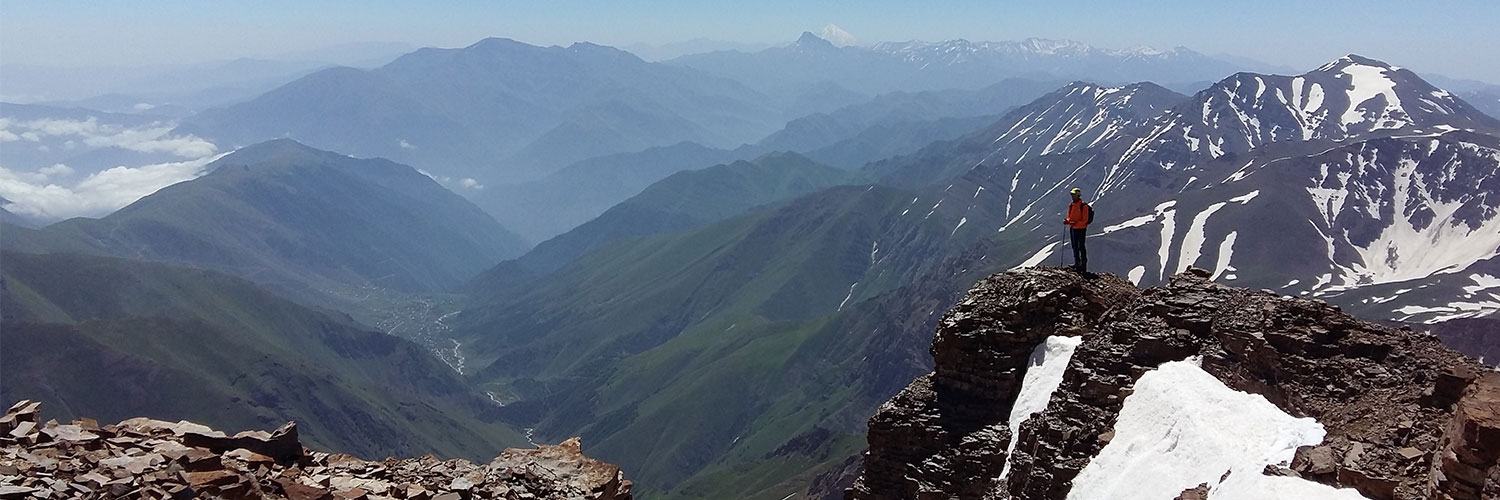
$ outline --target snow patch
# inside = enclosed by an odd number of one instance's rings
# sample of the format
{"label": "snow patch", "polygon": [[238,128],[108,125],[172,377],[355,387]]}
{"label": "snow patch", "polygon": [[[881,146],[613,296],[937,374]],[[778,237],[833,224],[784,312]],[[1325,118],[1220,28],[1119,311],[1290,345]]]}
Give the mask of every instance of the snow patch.
{"label": "snow patch", "polygon": [[1159,277],[1165,279],[1167,262],[1170,255],[1170,247],[1172,243],[1175,231],[1175,210],[1171,208],[1175,205],[1175,201],[1169,201],[1157,206],[1156,209],[1157,215],[1161,217],[1161,224],[1162,226],[1160,238],[1161,243],[1158,251],[1159,263]]}
{"label": "snow patch", "polygon": [[1141,265],[1133,268],[1127,273],[1127,277],[1133,284],[1138,286],[1144,276],[1145,270],[1145,266]]}
{"label": "snow patch", "polygon": [[[1372,129],[1397,128],[1406,124],[1404,113],[1401,109],[1401,103],[1394,89],[1397,84],[1387,76],[1388,69],[1379,67],[1355,64],[1343,68],[1342,73],[1349,76],[1352,87],[1348,92],[1349,106],[1340,118],[1345,126],[1373,120]],[[1377,96],[1384,96],[1385,108],[1378,110],[1366,108],[1366,112],[1358,109]],[[1398,112],[1403,116],[1399,121],[1395,116]]]}
{"label": "snow patch", "polygon": [[1011,468],[1010,458],[1013,454],[1017,443],[1021,425],[1033,415],[1046,409],[1053,394],[1062,382],[1064,373],[1077,346],[1081,344],[1083,337],[1051,336],[1035,348],[1029,359],[1028,367],[1023,379],[1022,385],[1009,415],[1009,427],[1012,437],[1008,449],[1006,462],[1002,470],[1000,484],[1004,484]]}
{"label": "snow patch", "polygon": [[1155,220],[1159,215],[1154,213],[1140,216],[1114,225],[1105,227],[1100,234],[1107,234],[1121,230],[1131,228],[1143,226]]}
{"label": "snow patch", "polygon": [[1177,264],[1176,273],[1182,272],[1195,263],[1200,256],[1205,238],[1205,230],[1206,222],[1211,215],[1225,206],[1226,202],[1220,202],[1211,205],[1193,218],[1188,231],[1184,237],[1179,255],[1179,259]]}
{"label": "snow patch", "polygon": [[956,233],[961,227],[967,223],[967,217],[962,217],[958,224],[954,228],[950,234],[950,237],[956,234]]}
{"label": "snow patch", "polygon": [[1238,197],[1232,198],[1227,201],[1232,202],[1239,203],[1243,205],[1248,203],[1259,195],[1260,191],[1255,189],[1254,191]]}
{"label": "snow patch", "polygon": [[1234,271],[1235,269],[1230,264],[1233,252],[1233,246],[1237,237],[1237,231],[1230,231],[1218,247],[1217,261],[1211,279],[1216,280],[1227,271]]}
{"label": "snow patch", "polygon": [[[1127,396],[1114,427],[1115,436],[1075,479],[1067,500],[1157,500],[1173,498],[1185,490],[1207,482],[1211,488],[1210,499],[1262,499],[1339,500],[1365,499],[1353,490],[1339,489],[1298,478],[1266,476],[1262,471],[1268,465],[1291,461],[1298,446],[1321,444],[1325,434],[1323,426],[1311,418],[1294,418],[1262,397],[1233,390],[1201,368],[1197,359],[1166,363],[1139,378],[1131,395]],[[1220,482],[1226,471],[1230,477]]]}
{"label": "snow patch", "polygon": [[858,283],[857,281],[850,285],[848,294],[839,305],[835,312],[843,310],[842,309],[848,302],[851,298]]}
{"label": "snow patch", "polygon": [[1466,294],[1473,294],[1485,289],[1496,288],[1500,288],[1500,278],[1486,274],[1474,274],[1469,277],[1477,284],[1470,286],[1464,286],[1463,289]]}
{"label": "snow patch", "polygon": [[1052,242],[1012,269],[1017,269],[1037,266],[1051,256],[1054,250],[1060,242]]}

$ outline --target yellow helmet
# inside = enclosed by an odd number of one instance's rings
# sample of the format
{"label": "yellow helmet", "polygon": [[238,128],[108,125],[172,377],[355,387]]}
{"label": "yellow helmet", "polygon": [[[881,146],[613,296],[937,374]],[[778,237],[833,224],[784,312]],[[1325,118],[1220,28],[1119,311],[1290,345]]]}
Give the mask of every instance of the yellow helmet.
{"label": "yellow helmet", "polygon": [[1075,187],[1070,190],[1071,195],[1072,194],[1081,194],[1081,189]]}

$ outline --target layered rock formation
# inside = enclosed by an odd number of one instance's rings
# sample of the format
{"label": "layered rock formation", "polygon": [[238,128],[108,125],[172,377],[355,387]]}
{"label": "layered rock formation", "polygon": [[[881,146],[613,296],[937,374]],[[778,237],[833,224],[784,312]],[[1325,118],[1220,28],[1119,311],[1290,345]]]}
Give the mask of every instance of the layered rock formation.
{"label": "layered rock formation", "polygon": [[[1329,498],[1478,500],[1500,498],[1500,375],[1440,344],[1436,336],[1359,321],[1327,303],[1223,286],[1209,281],[1207,272],[1191,268],[1162,287],[1141,290],[1114,276],[1087,277],[1056,269],[1025,269],[995,275],[977,284],[941,321],[931,351],[937,367],[887,402],[871,420],[864,471],[845,497],[851,499],[937,498],[1059,500],[1098,494],[1098,470],[1086,478],[1080,475],[1116,437],[1117,425],[1144,375],[1185,360],[1192,364],[1182,372],[1206,373],[1210,382],[1286,415],[1286,420],[1322,428],[1281,462],[1268,462],[1263,470],[1235,474],[1301,478],[1280,486],[1317,488]],[[1029,370],[1040,370],[1057,345],[1071,353],[1054,391],[1026,394]],[[1172,491],[1181,498],[1231,497],[1229,468]],[[1169,417],[1177,431],[1201,416],[1191,409]],[[1018,398],[1040,410],[1016,417]],[[1164,449],[1193,445],[1172,435]]]}
{"label": "layered rock formation", "polygon": [[55,421],[40,422],[40,404],[21,400],[0,418],[0,499],[21,498],[56,499],[128,498],[133,499],[243,498],[306,500],[376,500],[561,499],[630,500],[632,485],[615,466],[583,456],[578,439],[530,450],[508,449],[488,464],[475,464],[463,459],[443,460],[430,455],[418,458],[367,461],[349,455],[310,451],[301,447],[294,422],[270,432],[248,431],[231,436],[189,421],[175,423],[139,418],[104,427],[89,419],[62,425]]}

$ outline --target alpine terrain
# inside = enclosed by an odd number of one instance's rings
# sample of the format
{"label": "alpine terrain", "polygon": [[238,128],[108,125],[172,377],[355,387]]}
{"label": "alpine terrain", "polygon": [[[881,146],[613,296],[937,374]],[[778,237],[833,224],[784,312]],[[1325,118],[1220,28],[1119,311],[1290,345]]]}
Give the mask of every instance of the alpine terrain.
{"label": "alpine terrain", "polygon": [[[1067,40],[863,42],[834,24],[784,45],[697,42],[726,49],[649,62],[621,49],[585,42],[546,46],[502,38],[346,61],[359,67],[276,63],[249,81],[231,67],[207,80],[245,86],[219,91],[187,81],[162,86],[212,93],[190,103],[108,96],[0,108],[0,408],[0,497],[381,499],[470,500],[482,498],[717,499],[1494,499],[1500,492],[1500,336],[1500,127],[1486,83],[1433,76],[1354,54],[1295,70],[1185,49],[1103,48]],[[1091,208],[1087,269],[1073,268],[1065,215],[1073,189]],[[649,25],[622,13],[610,26]]]}
{"label": "alpine terrain", "polygon": [[[938,320],[971,283],[991,273],[1059,260],[1064,190],[1081,186],[1099,215],[1091,231],[1092,270],[1116,273],[1131,282],[1151,286],[1196,265],[1226,284],[1336,302],[1366,318],[1384,321],[1433,322],[1494,312],[1495,211],[1486,200],[1499,162],[1496,121],[1406,70],[1351,55],[1297,76],[1237,73],[1187,97],[1148,82],[1115,87],[1076,82],[1008,113],[983,130],[859,168],[860,184],[828,188],[687,231],[616,240],[540,275],[475,282],[467,288],[474,300],[455,328],[473,354],[476,380],[507,401],[506,415],[548,437],[581,433],[601,457],[634,471],[644,494],[689,497],[723,495],[780,498],[822,483],[816,472],[849,470],[845,459],[863,446],[865,417],[933,364],[925,352]],[[567,238],[581,241],[606,230],[586,225]],[[632,227],[624,218],[607,226]]]}

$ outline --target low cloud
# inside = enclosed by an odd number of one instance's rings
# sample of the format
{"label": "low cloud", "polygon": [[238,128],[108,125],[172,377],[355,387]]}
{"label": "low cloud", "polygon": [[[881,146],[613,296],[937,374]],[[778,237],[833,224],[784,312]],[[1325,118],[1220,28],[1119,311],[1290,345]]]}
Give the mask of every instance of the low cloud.
{"label": "low cloud", "polygon": [[423,169],[418,169],[418,172],[424,175],[443,186],[451,190],[456,186],[463,189],[480,190],[485,188],[480,182],[473,178],[463,178],[456,181],[452,177],[435,175],[430,172]]}
{"label": "low cloud", "polygon": [[73,174],[74,170],[66,165],[61,163],[58,163],[38,170],[39,173],[49,176],[65,176]]}
{"label": "low cloud", "polygon": [[58,119],[44,119],[24,121],[0,119],[0,142],[14,142],[18,141],[37,142],[49,137],[68,138],[72,148],[79,143],[90,148],[114,147],[145,153],[166,153],[182,158],[200,158],[217,153],[217,148],[213,143],[195,136],[171,136],[172,124],[156,123],[135,127],[127,127],[115,124],[101,124],[95,116],[84,120]]}
{"label": "low cloud", "polygon": [[19,172],[0,167],[0,196],[10,201],[4,208],[12,212],[50,222],[75,217],[100,217],[123,207],[166,186],[195,178],[203,174],[205,166],[223,155],[217,155],[188,161],[155,164],[136,167],[118,166],[90,175],[70,186],[47,182],[48,175],[65,175],[62,169],[72,170],[61,163],[35,172]]}

